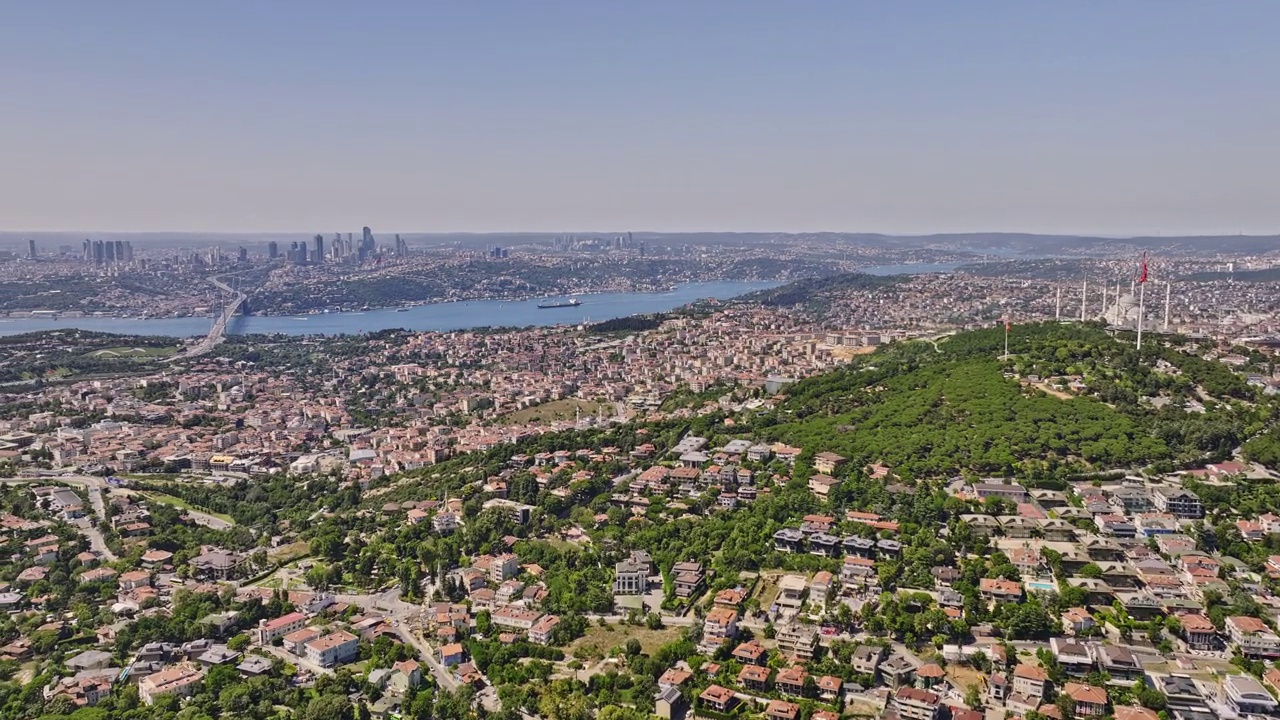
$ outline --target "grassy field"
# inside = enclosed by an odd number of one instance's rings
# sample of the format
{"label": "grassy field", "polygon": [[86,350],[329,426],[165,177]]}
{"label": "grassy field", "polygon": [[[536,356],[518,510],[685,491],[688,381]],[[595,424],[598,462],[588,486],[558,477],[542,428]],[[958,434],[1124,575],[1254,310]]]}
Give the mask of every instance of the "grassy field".
{"label": "grassy field", "polygon": [[607,412],[612,413],[612,405],[570,398],[553,401],[526,408],[501,416],[498,421],[507,424],[524,424],[536,422],[550,422],[574,419],[579,411],[584,415],[595,415],[600,411],[602,404]]}
{"label": "grassy field", "polygon": [[235,521],[229,515],[213,512],[193,506],[181,498],[162,493],[147,491],[138,493],[149,500],[169,505],[186,510],[195,510],[211,516],[230,524],[234,525]]}
{"label": "grassy field", "polygon": [[679,638],[681,629],[677,627],[667,627],[657,630],[651,630],[642,626],[614,625],[602,627],[592,623],[583,637],[576,640],[566,648],[566,657],[573,657],[576,650],[592,648],[602,655],[608,653],[612,648],[623,646],[629,639],[634,638],[640,641],[644,653],[649,654],[654,652],[663,645]]}
{"label": "grassy field", "polygon": [[307,542],[301,541],[291,543],[268,550],[268,561],[274,563],[287,563],[304,556],[309,553],[309,546]]}
{"label": "grassy field", "polygon": [[759,606],[762,610],[767,610],[773,603],[776,599],[779,593],[778,581],[786,573],[782,571],[770,572],[762,573],[754,589],[754,597],[758,598]]}

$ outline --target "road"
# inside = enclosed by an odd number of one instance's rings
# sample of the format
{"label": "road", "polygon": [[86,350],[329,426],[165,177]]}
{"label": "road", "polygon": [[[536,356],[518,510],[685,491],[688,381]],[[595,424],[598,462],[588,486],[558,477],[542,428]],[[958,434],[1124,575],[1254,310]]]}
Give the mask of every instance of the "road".
{"label": "road", "polygon": [[[105,508],[100,486],[84,483],[75,483],[73,478],[52,477],[6,478],[5,484],[28,484],[46,482],[51,480],[66,481],[70,485],[74,485],[83,489],[88,496],[93,513],[100,522],[106,522]],[[89,540],[91,550],[108,561],[114,561],[119,558],[109,549],[101,532],[88,517],[81,517],[69,523]]]}
{"label": "road", "polygon": [[[85,491],[95,514],[101,520],[106,521],[105,509],[102,491],[113,492],[128,496],[146,497],[137,491],[108,484],[104,478],[88,475],[62,475],[50,472],[44,475],[35,477],[14,479],[21,482],[44,482],[61,483],[73,486]],[[213,529],[224,530],[233,526],[234,524],[204,512],[189,508],[178,508],[195,522]],[[162,502],[156,499],[149,502]]]}
{"label": "road", "polygon": [[231,319],[238,311],[247,298],[246,294],[236,290],[222,281],[219,277],[215,276],[207,279],[222,291],[234,295],[233,300],[224,309],[215,322],[208,335],[198,343],[192,346],[185,352],[174,357],[174,361],[199,356],[209,352],[224,339],[227,325]]}
{"label": "road", "polygon": [[[427,665],[439,686],[452,692],[457,690],[461,685],[454,677],[451,671],[438,661],[438,652],[419,634],[425,623],[425,606],[400,600],[399,587],[370,595],[335,594],[336,601],[357,606],[364,610],[375,610],[384,614],[401,640],[418,651],[419,659]],[[492,685],[487,685],[475,695],[478,702],[489,713],[500,712],[503,706]],[[423,592],[429,597],[434,594],[435,587],[429,584]]]}

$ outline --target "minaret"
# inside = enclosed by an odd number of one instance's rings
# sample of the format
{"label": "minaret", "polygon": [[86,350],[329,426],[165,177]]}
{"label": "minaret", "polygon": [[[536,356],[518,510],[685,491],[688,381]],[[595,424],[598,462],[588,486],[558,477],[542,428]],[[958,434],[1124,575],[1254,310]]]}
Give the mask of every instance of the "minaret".
{"label": "minaret", "polygon": [[1081,314],[1080,318],[1082,322],[1086,320],[1087,298],[1087,279],[1086,277],[1083,283],[1082,294]]}
{"label": "minaret", "polygon": [[1055,321],[1060,321],[1061,315],[1061,289],[1060,285],[1057,289],[1056,298],[1055,317]]}
{"label": "minaret", "polygon": [[1164,326],[1164,331],[1168,332],[1170,328],[1171,287],[1171,281],[1166,280],[1166,296],[1165,303]]}

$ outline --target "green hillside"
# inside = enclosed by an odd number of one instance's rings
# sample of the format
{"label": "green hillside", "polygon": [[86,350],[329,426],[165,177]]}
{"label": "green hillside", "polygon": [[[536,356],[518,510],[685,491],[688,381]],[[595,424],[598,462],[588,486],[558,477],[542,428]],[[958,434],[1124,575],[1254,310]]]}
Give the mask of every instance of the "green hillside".
{"label": "green hillside", "polygon": [[[937,349],[923,341],[890,345],[844,369],[795,384],[779,411],[761,421],[769,437],[809,449],[834,451],[861,463],[881,462],[909,475],[937,477],[966,472],[1048,477],[1100,469],[1141,466],[1157,462],[1191,462],[1226,454],[1244,438],[1247,414],[1229,408],[1230,399],[1206,413],[1189,413],[1180,406],[1201,387],[1211,386],[1227,397],[1248,396],[1248,387],[1227,369],[1168,348],[1153,347],[1140,357],[1130,344],[1117,342],[1099,327],[1046,324],[1014,327],[1008,360],[1000,360],[1004,339],[1003,328],[964,333],[940,342]],[[1083,379],[1090,389],[1081,397],[1049,393],[1017,378],[1034,373],[1070,373]],[[1151,367],[1161,358],[1182,369],[1174,374],[1154,372]],[[1163,395],[1170,403],[1157,411],[1138,399]]]}

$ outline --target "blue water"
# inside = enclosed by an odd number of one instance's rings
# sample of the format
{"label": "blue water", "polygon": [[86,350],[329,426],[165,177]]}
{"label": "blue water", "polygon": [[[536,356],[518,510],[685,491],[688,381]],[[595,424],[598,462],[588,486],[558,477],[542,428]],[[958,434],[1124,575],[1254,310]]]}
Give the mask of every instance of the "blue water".
{"label": "blue water", "polygon": [[[578,307],[547,309],[536,308],[543,299],[519,301],[481,300],[428,304],[399,311],[392,309],[293,316],[237,316],[229,325],[228,334],[339,335],[395,328],[414,330],[446,331],[491,326],[541,326],[595,322],[638,314],[668,311],[701,299],[726,299],[749,292],[779,286],[778,282],[744,281],[725,281],[685,284],[663,293],[608,293],[576,296],[583,303]],[[184,337],[206,335],[212,327],[212,318],[137,319],[87,317],[60,319],[0,318],[0,336],[62,328],[73,328],[112,333]]]}

